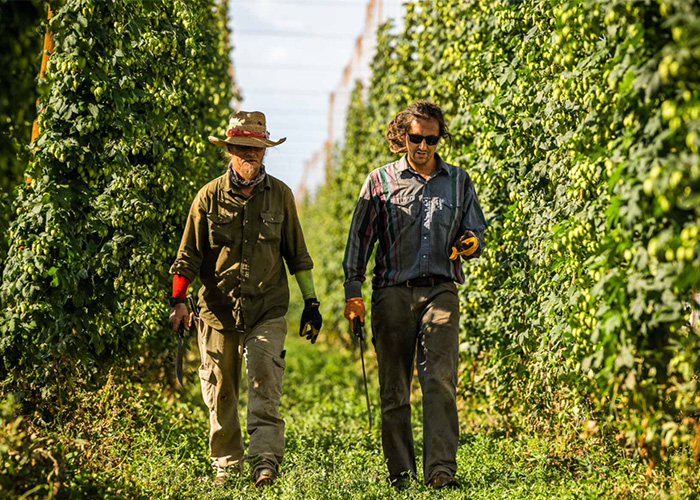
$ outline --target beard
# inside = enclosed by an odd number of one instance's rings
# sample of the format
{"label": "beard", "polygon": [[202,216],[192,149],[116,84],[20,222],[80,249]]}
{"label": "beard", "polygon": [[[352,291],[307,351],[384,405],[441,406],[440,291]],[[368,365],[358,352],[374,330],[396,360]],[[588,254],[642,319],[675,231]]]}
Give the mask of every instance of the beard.
{"label": "beard", "polygon": [[238,174],[247,182],[249,182],[255,178],[260,172],[262,166],[255,166],[247,162],[241,162],[236,169]]}
{"label": "beard", "polygon": [[409,155],[414,164],[422,167],[423,166],[429,163],[433,156],[429,153],[424,154],[420,158],[417,154],[417,150],[409,153]]}

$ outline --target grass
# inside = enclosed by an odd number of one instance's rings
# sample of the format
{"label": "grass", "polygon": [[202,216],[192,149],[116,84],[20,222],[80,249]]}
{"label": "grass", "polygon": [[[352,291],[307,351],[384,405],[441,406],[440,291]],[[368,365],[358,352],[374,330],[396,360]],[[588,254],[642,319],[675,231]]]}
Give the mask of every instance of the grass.
{"label": "grass", "polygon": [[[58,425],[42,426],[32,415],[18,419],[10,415],[7,402],[0,437],[0,452],[7,481],[0,479],[1,498],[214,499],[260,498],[265,499],[377,499],[381,498],[510,499],[550,498],[573,499],[624,498],[700,498],[690,487],[669,474],[646,480],[644,465],[591,447],[579,454],[561,447],[553,436],[503,436],[493,431],[463,432],[458,453],[459,476],[464,486],[459,491],[435,491],[415,481],[407,491],[396,492],[387,484],[378,425],[369,432],[358,354],[318,344],[312,346],[290,333],[287,343],[287,364],[281,409],[287,424],[285,457],[279,480],[269,488],[255,490],[248,471],[221,487],[212,487],[207,447],[208,421],[196,378],[197,356],[192,353],[186,367],[187,390],[172,390],[168,385],[139,381],[128,373],[114,375],[98,391],[74,393]],[[367,356],[374,423],[379,423],[378,389],[375,358],[370,350]],[[414,397],[414,425],[417,448],[421,446],[420,403]],[[246,414],[243,395],[241,413]]]}

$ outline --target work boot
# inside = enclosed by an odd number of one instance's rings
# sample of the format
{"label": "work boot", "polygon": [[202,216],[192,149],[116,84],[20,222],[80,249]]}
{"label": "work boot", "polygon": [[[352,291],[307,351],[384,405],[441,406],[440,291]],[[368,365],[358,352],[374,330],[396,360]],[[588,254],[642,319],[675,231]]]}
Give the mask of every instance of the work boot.
{"label": "work boot", "polygon": [[225,484],[227,480],[230,476],[242,473],[242,463],[232,464],[228,466],[224,467],[218,466],[215,462],[212,466],[215,473],[215,477],[213,481],[213,485],[217,486]]}
{"label": "work boot", "polygon": [[436,489],[448,488],[452,489],[456,489],[460,487],[460,481],[455,477],[446,472],[440,471],[433,476],[429,482],[430,486]]}
{"label": "work boot", "polygon": [[271,485],[275,481],[276,477],[276,473],[273,469],[269,468],[262,468],[255,471],[254,475],[255,487],[262,487]]}

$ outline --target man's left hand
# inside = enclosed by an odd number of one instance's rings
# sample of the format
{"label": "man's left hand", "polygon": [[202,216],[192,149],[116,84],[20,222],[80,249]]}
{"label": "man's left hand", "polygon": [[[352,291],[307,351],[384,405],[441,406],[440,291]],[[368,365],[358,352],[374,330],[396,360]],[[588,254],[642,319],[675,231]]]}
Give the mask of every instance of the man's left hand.
{"label": "man's left hand", "polygon": [[460,256],[466,259],[473,255],[477,251],[479,244],[477,237],[473,232],[468,230],[455,244],[452,248],[452,252],[448,259],[455,260]]}
{"label": "man's left hand", "polygon": [[311,298],[309,299],[305,299],[305,306],[301,316],[299,335],[301,336],[305,336],[307,340],[310,340],[312,344],[315,343],[320,331],[322,324],[322,317],[319,310],[319,301],[315,298]]}

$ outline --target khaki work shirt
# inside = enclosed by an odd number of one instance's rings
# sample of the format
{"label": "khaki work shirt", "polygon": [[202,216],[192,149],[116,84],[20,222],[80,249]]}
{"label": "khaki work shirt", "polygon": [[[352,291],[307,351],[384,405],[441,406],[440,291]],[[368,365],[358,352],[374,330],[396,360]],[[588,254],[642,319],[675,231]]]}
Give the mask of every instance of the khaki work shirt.
{"label": "khaki work shirt", "polygon": [[246,198],[237,187],[232,184],[227,172],[203,187],[196,196],[190,209],[177,257],[170,270],[171,274],[181,274],[192,282],[198,274],[203,285],[199,292],[200,316],[205,323],[218,330],[246,330],[252,328],[261,321],[284,316],[288,308],[289,292],[283,258],[292,275],[298,271],[312,269],[313,263],[306,247],[292,192],[284,183],[268,174],[261,183],[254,187],[250,197]]}

